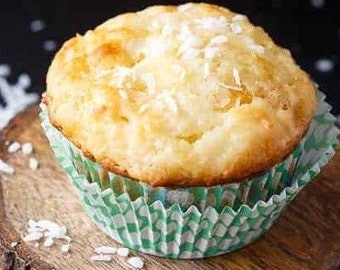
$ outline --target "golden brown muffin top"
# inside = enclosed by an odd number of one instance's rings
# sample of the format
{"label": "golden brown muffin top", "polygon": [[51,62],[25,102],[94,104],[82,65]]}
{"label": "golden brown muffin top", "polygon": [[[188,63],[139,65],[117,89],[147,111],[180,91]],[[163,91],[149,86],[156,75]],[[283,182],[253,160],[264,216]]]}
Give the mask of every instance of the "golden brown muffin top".
{"label": "golden brown muffin top", "polygon": [[46,100],[51,121],[71,141],[81,148],[83,152],[113,172],[157,186],[186,186],[209,185],[238,181],[264,170],[279,162],[293,150],[308,127],[316,106],[316,89],[308,75],[297,66],[288,51],[274,44],[262,28],[253,26],[246,17],[214,5],[189,3],[181,6],[153,6],[140,12],[123,14],[109,20],[83,36],[78,35],[65,43],[54,59],[48,72]]}

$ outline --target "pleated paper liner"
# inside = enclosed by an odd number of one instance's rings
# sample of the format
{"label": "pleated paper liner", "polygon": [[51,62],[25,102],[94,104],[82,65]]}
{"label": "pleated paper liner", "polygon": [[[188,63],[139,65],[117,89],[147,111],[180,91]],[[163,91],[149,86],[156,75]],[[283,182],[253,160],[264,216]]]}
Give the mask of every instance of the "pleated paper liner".
{"label": "pleated paper liner", "polygon": [[334,148],[337,143],[338,130],[334,127],[335,119],[329,112],[331,107],[324,101],[325,95],[320,92],[318,109],[308,132],[295,151],[282,162],[255,179],[246,179],[240,183],[207,187],[200,187],[176,189],[157,188],[107,172],[99,165],[83,157],[80,151],[49,123],[46,108],[42,104],[42,125],[57,159],[69,176],[70,180],[79,192],[83,204],[88,213],[101,229],[108,235],[125,246],[137,250],[161,256],[173,258],[199,258],[213,256],[233,251],[253,241],[262,235],[273,223],[278,218],[282,211],[303,187],[313,179],[334,154]]}

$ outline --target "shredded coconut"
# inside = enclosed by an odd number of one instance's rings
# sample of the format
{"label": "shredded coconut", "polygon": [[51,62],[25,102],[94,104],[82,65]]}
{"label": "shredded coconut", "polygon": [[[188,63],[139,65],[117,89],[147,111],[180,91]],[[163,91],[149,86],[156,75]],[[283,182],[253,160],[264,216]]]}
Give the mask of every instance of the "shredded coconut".
{"label": "shredded coconut", "polygon": [[31,86],[31,79],[29,75],[25,73],[23,73],[19,75],[18,79],[18,83],[22,88],[26,89]]}
{"label": "shredded coconut", "polygon": [[99,79],[108,75],[112,73],[112,70],[105,70],[101,69],[97,71],[96,74],[96,78]]}
{"label": "shredded coconut", "polygon": [[96,248],[95,249],[95,253],[99,254],[103,253],[104,254],[115,254],[117,250],[117,248],[113,246],[100,246]]}
{"label": "shredded coconut", "polygon": [[239,107],[241,103],[241,101],[240,97],[237,97],[235,100],[235,105],[233,106],[238,107]]}
{"label": "shredded coconut", "polygon": [[34,33],[41,31],[45,29],[45,23],[44,21],[40,19],[35,19],[37,20],[33,20],[30,24],[30,30]]}
{"label": "shredded coconut", "polygon": [[219,35],[214,37],[213,37],[210,42],[214,44],[219,44],[224,43],[228,41],[228,38],[224,35]]}
{"label": "shredded coconut", "polygon": [[261,45],[255,44],[251,44],[249,45],[248,45],[250,49],[260,54],[264,54],[265,50],[265,48]]}
{"label": "shredded coconut", "polygon": [[246,17],[244,15],[238,14],[236,15],[232,18],[232,22],[236,22],[244,20]]}
{"label": "shredded coconut", "polygon": [[93,261],[111,262],[112,259],[110,255],[98,254],[100,255],[95,255],[91,256],[90,260]]}
{"label": "shredded coconut", "polygon": [[144,264],[143,260],[139,257],[132,257],[128,259],[127,262],[133,267],[137,269],[139,269],[143,268]]}
{"label": "shredded coconut", "polygon": [[204,57],[207,59],[211,59],[219,55],[220,51],[220,49],[216,47],[206,47],[204,50]]}
{"label": "shredded coconut", "polygon": [[124,247],[120,247],[122,248],[117,248],[116,252],[118,256],[125,257],[127,257],[129,254],[129,249]]}
{"label": "shredded coconut", "polygon": [[44,242],[44,246],[47,247],[49,247],[53,245],[54,243],[54,242],[52,238],[53,237],[47,237]]}
{"label": "shredded coconut", "polygon": [[185,23],[183,23],[181,24],[180,33],[175,37],[179,40],[184,42],[191,38],[193,35],[189,28],[189,26]]}
{"label": "shredded coconut", "polygon": [[129,77],[133,80],[135,80],[135,73],[133,69],[125,67],[116,67],[114,71],[114,79],[116,80],[117,84],[119,87],[123,87],[124,81],[125,81],[127,77]]}
{"label": "shredded coconut", "polygon": [[43,49],[48,52],[52,52],[56,50],[57,46],[57,45],[56,41],[52,40],[45,40],[43,43]]}
{"label": "shredded coconut", "polygon": [[156,30],[160,28],[160,23],[156,21],[154,21],[151,25],[151,29],[154,30]]}
{"label": "shredded coconut", "polygon": [[186,3],[188,4],[184,4],[177,7],[179,8],[177,8],[179,12],[183,12],[189,9],[191,9],[189,8],[193,5],[190,3]]}
{"label": "shredded coconut", "polygon": [[233,23],[230,25],[232,31],[234,34],[238,34],[242,32],[242,28],[239,24]]}
{"label": "shredded coconut", "polygon": [[13,174],[15,170],[13,170],[15,169],[0,159],[0,172],[6,173],[9,174]]}
{"label": "shredded coconut", "polygon": [[70,245],[68,244],[64,244],[63,246],[62,244],[61,250],[63,253],[67,253],[69,251],[70,247]]}
{"label": "shredded coconut", "polygon": [[39,164],[38,160],[34,158],[30,158],[29,161],[29,166],[32,171],[36,171],[38,168]]}
{"label": "shredded coconut", "polygon": [[224,88],[231,90],[240,91],[242,91],[242,88],[240,87],[233,86],[225,84],[220,82],[219,85]]}
{"label": "shredded coconut", "polygon": [[180,79],[183,80],[184,80],[186,75],[186,71],[184,70],[183,69],[180,75]]}
{"label": "shredded coconut", "polygon": [[[61,249],[62,252],[66,252],[69,250],[69,246],[72,239],[67,235],[67,230],[65,226],[61,226],[51,221],[47,220],[40,220],[37,222],[32,219],[28,221],[28,232],[23,238],[24,241],[29,242],[34,241],[38,241],[44,238],[44,247],[51,247],[54,243],[55,239],[60,239],[68,242],[62,246]],[[38,244],[40,243],[35,243]]]}
{"label": "shredded coconut", "polygon": [[138,113],[141,114],[151,107],[152,106],[148,103],[143,104],[140,108],[139,107]]}
{"label": "shredded coconut", "polygon": [[126,93],[123,89],[119,89],[118,94],[119,92],[119,95],[123,98],[121,99],[127,100],[128,99],[128,95]]}
{"label": "shredded coconut", "polygon": [[202,19],[196,19],[195,21],[198,25],[204,29],[216,32],[223,32],[227,30],[227,21],[225,17],[223,16],[218,17],[220,18],[210,17],[206,17]]}
{"label": "shredded coconut", "polygon": [[162,35],[166,37],[166,36],[170,36],[174,30],[174,27],[169,23],[167,23],[167,25],[166,23],[162,29]]}
{"label": "shredded coconut", "polygon": [[161,94],[156,97],[160,100],[161,100],[165,101],[168,106],[172,112],[176,114],[178,112],[178,108],[175,100],[170,94],[167,90],[163,90]]}
{"label": "shredded coconut", "polygon": [[331,59],[325,58],[320,58],[322,59],[318,59],[315,63],[315,67],[318,71],[326,73],[332,71],[334,68],[334,63]]}
{"label": "shredded coconut", "polygon": [[184,71],[183,67],[182,67],[178,64],[174,64],[170,66],[172,67],[171,68],[176,72],[181,73],[182,71],[183,69]]}
{"label": "shredded coconut", "polygon": [[257,52],[255,53],[263,54],[265,52],[265,48],[261,45],[255,43],[253,39],[249,37],[244,37],[245,42],[250,50]]}
{"label": "shredded coconut", "polygon": [[325,0],[310,0],[310,3],[312,7],[320,9],[324,7],[325,5]]}
{"label": "shredded coconut", "polygon": [[17,142],[14,142],[9,145],[7,151],[8,149],[8,153],[12,153],[16,152],[21,148],[21,144]]}
{"label": "shredded coconut", "polygon": [[210,64],[209,63],[205,63],[204,66],[204,79],[205,79],[209,76],[210,72]]}
{"label": "shredded coconut", "polygon": [[32,153],[33,151],[33,146],[32,144],[28,142],[29,143],[24,143],[21,148],[23,154],[28,155]]}
{"label": "shredded coconut", "polygon": [[153,94],[155,93],[156,85],[155,76],[151,73],[145,73],[147,74],[142,74],[141,77],[142,79],[145,83],[147,87],[147,89],[149,93],[149,94]]}
{"label": "shredded coconut", "polygon": [[219,98],[215,96],[215,103],[219,108],[223,108],[230,103],[230,99],[227,93],[224,93],[221,98]]}
{"label": "shredded coconut", "polygon": [[237,68],[233,68],[233,75],[235,83],[239,86],[241,86],[241,82],[239,72]]}
{"label": "shredded coconut", "polygon": [[191,48],[187,50],[182,56],[182,60],[190,60],[194,59],[198,57],[200,53],[200,50],[199,49],[195,49]]}
{"label": "shredded coconut", "polygon": [[32,232],[28,234],[24,237],[23,238],[24,241],[27,242],[35,241],[39,240],[43,237],[43,233],[39,232]]}
{"label": "shredded coconut", "polygon": [[176,37],[178,40],[183,42],[181,46],[178,49],[178,54],[180,55],[184,54],[188,56],[188,54],[190,58],[194,58],[198,56],[199,52],[200,51],[196,48],[201,46],[202,42],[202,41],[198,36],[194,36],[190,30],[188,25],[184,24],[181,25],[181,30],[180,32]]}
{"label": "shredded coconut", "polygon": [[12,85],[6,80],[8,79],[3,77],[9,75],[10,71],[10,66],[2,64],[4,65],[0,65],[0,73],[2,68],[2,76],[0,75],[0,96],[2,96],[6,106],[4,107],[0,105],[0,129],[5,126],[12,117],[25,108],[30,104],[34,103],[38,99],[38,95],[34,93],[26,93],[24,88],[21,84]]}
{"label": "shredded coconut", "polygon": [[9,65],[5,64],[0,64],[0,76],[5,77],[9,76],[11,73],[11,69]]}

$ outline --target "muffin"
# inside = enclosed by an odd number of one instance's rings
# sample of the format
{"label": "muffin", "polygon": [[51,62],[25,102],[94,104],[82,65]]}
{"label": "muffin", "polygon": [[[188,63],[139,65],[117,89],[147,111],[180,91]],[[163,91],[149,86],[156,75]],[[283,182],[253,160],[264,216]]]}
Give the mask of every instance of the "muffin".
{"label": "muffin", "polygon": [[[108,20],[94,30],[68,40],[56,55],[47,73],[47,90],[43,96],[42,114],[43,126],[58,159],[79,191],[86,207],[93,218],[105,232],[128,247],[164,256],[187,258],[212,256],[233,250],[257,238],[272,224],[282,210],[304,185],[299,182],[313,166],[320,165],[318,160],[329,158],[336,141],[336,133],[329,109],[320,95],[318,108],[322,121],[310,125],[318,103],[316,86],[307,74],[298,67],[287,50],[276,45],[262,28],[253,26],[246,17],[214,5],[189,3],[181,6],[153,6],[140,12],[123,14]],[[305,144],[323,124],[327,126],[327,142],[313,147],[315,158],[312,162],[303,163],[309,158]],[[179,228],[171,230],[174,221]]]}

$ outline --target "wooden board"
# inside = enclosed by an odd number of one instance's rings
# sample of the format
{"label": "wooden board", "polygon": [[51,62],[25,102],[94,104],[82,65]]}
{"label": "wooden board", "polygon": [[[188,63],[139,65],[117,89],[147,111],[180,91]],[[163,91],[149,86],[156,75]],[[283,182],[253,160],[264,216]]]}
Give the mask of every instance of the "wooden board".
{"label": "wooden board", "polygon": [[[38,117],[38,107],[34,106],[17,116],[8,127],[4,129],[0,136],[0,157],[17,169],[14,175],[8,176],[6,180],[0,178],[0,269],[131,269],[124,258],[114,256],[113,261],[109,263],[95,262],[90,261],[94,248],[101,245],[119,245],[102,233],[92,222],[82,209],[79,200],[68,179],[56,162],[41,129]],[[143,257],[145,264],[145,269],[234,269],[340,269],[340,151],[318,177],[301,192],[278,221],[268,232],[265,236],[254,243],[242,249],[229,254],[208,259],[194,260],[175,260],[165,259],[132,251],[131,254]],[[21,237],[27,229],[27,223],[29,219],[48,219],[67,226],[69,234],[73,240],[69,254],[61,253],[59,243],[50,248],[23,242]],[[40,162],[40,167],[35,173],[28,168],[28,158],[21,153],[7,154],[5,140],[24,142],[32,142],[35,150],[34,155]],[[20,243],[14,248],[9,247],[12,242]]]}

